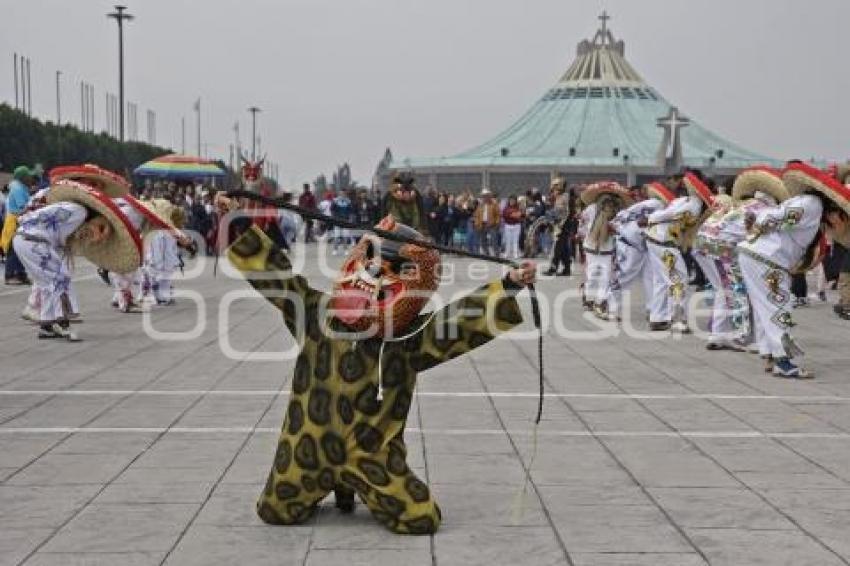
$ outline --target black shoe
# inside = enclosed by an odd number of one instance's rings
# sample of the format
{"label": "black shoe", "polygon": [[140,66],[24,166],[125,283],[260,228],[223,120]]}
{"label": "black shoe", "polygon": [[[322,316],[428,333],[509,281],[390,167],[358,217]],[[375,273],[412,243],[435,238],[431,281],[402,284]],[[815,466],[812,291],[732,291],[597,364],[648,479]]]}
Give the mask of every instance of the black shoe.
{"label": "black shoe", "polygon": [[346,514],[353,513],[355,506],[355,492],[345,487],[337,486],[334,491],[335,495],[335,507],[340,510],[341,513]]}
{"label": "black shoe", "polygon": [[111,287],[111,282],[109,276],[109,271],[105,269],[101,268],[97,268],[97,273],[100,278],[106,285],[110,285]]}
{"label": "black shoe", "polygon": [[553,276],[557,274],[557,270],[553,267],[549,268],[543,272],[543,275],[548,276]]}
{"label": "black shoe", "polygon": [[650,322],[649,327],[650,331],[668,331],[671,327],[671,323],[666,321],[661,322]]}

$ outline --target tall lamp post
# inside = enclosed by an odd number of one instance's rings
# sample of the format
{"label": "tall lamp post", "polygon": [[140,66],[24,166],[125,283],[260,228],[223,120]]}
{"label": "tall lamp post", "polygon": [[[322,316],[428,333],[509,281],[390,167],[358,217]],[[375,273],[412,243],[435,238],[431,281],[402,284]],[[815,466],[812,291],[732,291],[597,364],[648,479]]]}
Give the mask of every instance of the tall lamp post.
{"label": "tall lamp post", "polygon": [[260,108],[256,106],[248,107],[248,111],[252,114],[252,162],[256,160],[256,146],[257,142],[256,133],[256,117],[257,113],[261,112]]}
{"label": "tall lamp post", "polygon": [[61,106],[60,85],[60,81],[61,71],[57,70],[56,73],[56,107],[57,119],[56,124],[61,127]]}
{"label": "tall lamp post", "polygon": [[119,129],[119,141],[124,142],[124,68],[123,45],[123,25],[124,21],[131,21],[134,17],[125,11],[127,6],[115,5],[115,12],[107,14],[107,17],[115,19],[117,21],[119,33]]}

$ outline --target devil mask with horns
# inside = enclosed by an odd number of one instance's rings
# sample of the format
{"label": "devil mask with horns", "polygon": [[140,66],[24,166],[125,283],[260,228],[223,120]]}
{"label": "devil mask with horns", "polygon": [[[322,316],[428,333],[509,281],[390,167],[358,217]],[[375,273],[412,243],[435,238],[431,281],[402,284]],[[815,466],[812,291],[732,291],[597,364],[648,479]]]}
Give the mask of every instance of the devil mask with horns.
{"label": "devil mask with horns", "polygon": [[[401,335],[419,314],[439,284],[440,256],[436,250],[409,243],[400,243],[384,239],[372,234],[365,234],[352,250],[340,269],[340,274],[334,286],[329,306],[335,318],[354,331],[385,338]],[[392,215],[388,215],[377,224],[377,228],[404,236],[425,240],[419,232],[395,220]]]}

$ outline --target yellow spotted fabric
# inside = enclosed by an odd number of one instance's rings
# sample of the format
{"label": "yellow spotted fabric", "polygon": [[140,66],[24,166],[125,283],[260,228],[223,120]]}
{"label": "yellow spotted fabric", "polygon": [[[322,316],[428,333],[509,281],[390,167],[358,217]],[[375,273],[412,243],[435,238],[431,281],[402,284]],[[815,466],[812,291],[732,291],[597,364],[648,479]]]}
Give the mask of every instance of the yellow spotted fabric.
{"label": "yellow spotted fabric", "polygon": [[293,274],[287,256],[256,226],[241,236],[229,250],[229,260],[245,275],[251,285],[282,312],[284,323],[302,347],[295,363],[290,398],[271,472],[257,504],[258,515],[269,524],[298,524],[310,518],[319,502],[333,490],[342,487],[354,489],[378,521],[396,533],[427,534],[437,531],[442,515],[427,486],[408,468],[403,435],[418,373],[488,343],[494,336],[522,322],[519,305],[498,279],[429,315],[420,315],[405,332],[414,333],[404,340],[383,342],[380,338],[353,340],[328,336],[328,330],[340,330],[338,321],[320,320],[321,304],[329,298],[322,292],[311,288],[303,276]]}

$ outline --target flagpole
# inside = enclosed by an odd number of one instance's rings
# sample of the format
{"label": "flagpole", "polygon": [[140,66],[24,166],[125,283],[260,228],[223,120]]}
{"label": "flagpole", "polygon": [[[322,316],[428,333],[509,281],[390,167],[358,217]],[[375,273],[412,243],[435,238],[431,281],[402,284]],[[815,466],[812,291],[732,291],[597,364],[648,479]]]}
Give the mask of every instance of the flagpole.
{"label": "flagpole", "polygon": [[197,153],[198,157],[201,157],[201,100],[199,96],[195,104],[195,108],[197,115]]}

